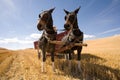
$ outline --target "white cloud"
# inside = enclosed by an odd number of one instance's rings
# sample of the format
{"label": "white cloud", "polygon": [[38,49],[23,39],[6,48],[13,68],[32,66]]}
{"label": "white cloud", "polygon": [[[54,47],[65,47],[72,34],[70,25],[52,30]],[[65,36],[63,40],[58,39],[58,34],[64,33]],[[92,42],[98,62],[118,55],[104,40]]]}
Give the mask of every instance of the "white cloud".
{"label": "white cloud", "polygon": [[[35,33],[33,33],[29,35],[22,39],[18,38],[19,37],[7,38],[0,38],[0,47],[4,47],[10,49],[21,49],[30,48],[34,46],[33,42],[37,40],[41,37],[41,34]],[[87,39],[94,38],[95,36],[96,35],[92,35],[84,34],[84,38]]]}
{"label": "white cloud", "polygon": [[19,42],[18,38],[7,38],[2,41],[5,41],[7,43],[8,43],[11,42],[9,43]]}
{"label": "white cloud", "polygon": [[14,43],[25,44],[29,44],[34,42],[35,40],[40,38],[41,36],[41,34],[33,33],[31,34],[30,35],[25,37],[24,39],[20,39],[16,37],[10,38],[1,38],[0,40],[0,44],[5,44]]}
{"label": "white cloud", "polygon": [[36,39],[40,38],[42,34],[34,33],[33,32],[30,36],[31,38],[35,38]]}
{"label": "white cloud", "polygon": [[119,31],[120,29],[120,28],[116,28],[109,30],[99,33],[99,35],[104,34],[106,34],[112,32]]}
{"label": "white cloud", "polygon": [[15,38],[9,38],[7,39],[3,39],[1,40],[0,38],[0,47],[1,47],[14,50],[16,49],[20,49],[31,48],[35,45],[33,45],[34,40],[26,40]]}
{"label": "white cloud", "polygon": [[[4,38],[2,39],[1,37],[0,41],[0,44],[10,44],[14,43],[21,44],[30,44],[37,40],[41,37],[42,34],[34,33],[30,34],[30,35],[25,37],[24,39],[20,39],[16,37],[10,38]],[[96,37],[94,36],[96,35],[92,35],[84,34],[84,38],[87,39]]]}
{"label": "white cloud", "polygon": [[84,38],[87,39],[91,38],[95,38],[95,35],[84,34]]}
{"label": "white cloud", "polygon": [[[40,38],[42,34],[34,33],[33,32],[30,36],[30,38],[39,39]],[[84,34],[84,38],[94,38],[96,36],[94,35]]]}
{"label": "white cloud", "polygon": [[33,43],[34,41],[38,40],[41,36],[41,34],[33,33],[29,35],[22,39],[17,37],[7,38],[1,38],[0,36],[0,47],[2,47],[10,49],[21,49],[30,48],[34,46]]}
{"label": "white cloud", "polygon": [[32,40],[24,40],[16,38],[6,38],[4,39],[0,39],[0,44],[10,44],[14,43],[25,44],[29,44],[33,42]]}
{"label": "white cloud", "polygon": [[114,37],[119,36],[120,36],[120,34],[115,34]]}
{"label": "white cloud", "polygon": [[34,45],[33,44],[34,40],[28,40],[16,38],[7,38],[5,39],[0,39],[0,47],[1,47],[14,50],[19,49],[32,48],[33,48]]}

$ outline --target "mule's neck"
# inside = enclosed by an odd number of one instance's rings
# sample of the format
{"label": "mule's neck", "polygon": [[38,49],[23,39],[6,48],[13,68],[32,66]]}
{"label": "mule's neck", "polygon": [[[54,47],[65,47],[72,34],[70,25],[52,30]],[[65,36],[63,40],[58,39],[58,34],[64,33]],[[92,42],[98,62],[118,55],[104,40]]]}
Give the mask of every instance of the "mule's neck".
{"label": "mule's neck", "polygon": [[53,21],[52,17],[50,17],[47,22],[46,26],[48,27],[46,28],[52,29],[53,27]]}
{"label": "mule's neck", "polygon": [[73,29],[79,29],[77,18],[76,19],[73,24]]}
{"label": "mule's neck", "polygon": [[46,25],[45,30],[48,34],[52,34],[55,33],[53,26],[53,22],[52,18],[50,19],[49,19],[47,24]]}
{"label": "mule's neck", "polygon": [[72,32],[74,35],[79,36],[83,33],[82,32],[79,28],[77,18],[76,19],[73,25]]}

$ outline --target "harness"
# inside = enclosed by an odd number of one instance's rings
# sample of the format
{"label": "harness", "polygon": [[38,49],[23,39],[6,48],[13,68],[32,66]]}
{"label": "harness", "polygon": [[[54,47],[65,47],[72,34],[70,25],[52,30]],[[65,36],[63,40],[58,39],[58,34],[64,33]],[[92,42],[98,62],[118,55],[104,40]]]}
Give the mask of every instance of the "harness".
{"label": "harness", "polygon": [[83,34],[82,31],[80,36],[78,36],[74,35],[72,31],[70,31],[68,36],[68,40],[72,42],[73,39],[73,42],[82,42],[81,39],[83,38]]}
{"label": "harness", "polygon": [[74,39],[73,43],[74,42],[83,42],[81,41],[79,40],[83,38],[83,33],[82,31],[80,36],[77,36],[73,34],[73,30],[79,30],[79,28],[74,29],[73,26],[73,25],[75,22],[75,17],[74,20],[72,24],[70,24],[71,29],[70,29],[68,37],[68,40],[71,41],[71,39]]}
{"label": "harness", "polygon": [[[50,29],[46,26],[48,25],[43,25],[43,32],[42,37],[46,38],[48,41],[51,40],[55,39],[54,38],[54,35],[56,38],[56,32],[52,29]],[[47,24],[51,21],[49,21],[51,17],[49,16],[46,23]],[[50,26],[51,26],[51,25],[50,24]]]}
{"label": "harness", "polygon": [[54,40],[54,35],[56,38],[56,33],[55,32],[52,34],[48,34],[44,29],[43,33],[43,37],[44,37],[48,40]]}

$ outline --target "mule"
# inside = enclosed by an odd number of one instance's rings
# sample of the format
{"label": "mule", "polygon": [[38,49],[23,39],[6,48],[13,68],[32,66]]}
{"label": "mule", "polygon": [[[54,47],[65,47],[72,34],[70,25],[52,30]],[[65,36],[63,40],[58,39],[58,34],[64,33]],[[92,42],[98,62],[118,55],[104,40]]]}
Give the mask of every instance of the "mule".
{"label": "mule", "polygon": [[[50,53],[51,55],[52,67],[53,71],[55,71],[54,62],[54,58],[55,44],[53,44],[49,43],[49,40],[56,40],[56,31],[54,29],[53,24],[52,13],[55,8],[52,9],[44,11],[43,12],[39,14],[39,20],[37,26],[38,30],[41,30],[39,31],[43,30],[43,33],[41,37],[38,42],[38,46],[41,50],[42,54],[42,72],[45,72],[46,71],[44,67],[45,66],[46,56],[46,52]],[[38,52],[38,55],[40,59],[40,52]]]}
{"label": "mule", "polygon": [[[64,28],[68,31],[69,31],[67,35],[64,37],[63,37],[62,41],[65,42],[64,46],[66,46],[73,42],[74,43],[82,43],[83,41],[83,33],[79,28],[77,19],[77,15],[80,8],[80,7],[75,10],[71,12],[68,11],[64,9],[65,14],[66,13],[65,17],[65,21]],[[75,46],[70,49],[64,51],[64,52],[69,54],[69,67],[71,67],[72,53],[74,53],[74,50],[77,50],[77,56],[78,64],[78,68],[81,72],[82,71],[81,68],[81,67],[80,63],[81,57],[82,46]]]}

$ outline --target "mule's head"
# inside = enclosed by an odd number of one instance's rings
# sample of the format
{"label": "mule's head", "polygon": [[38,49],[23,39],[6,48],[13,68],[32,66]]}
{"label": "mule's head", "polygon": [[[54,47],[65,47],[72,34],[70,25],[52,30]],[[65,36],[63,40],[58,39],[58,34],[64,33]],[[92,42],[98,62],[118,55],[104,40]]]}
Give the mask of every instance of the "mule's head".
{"label": "mule's head", "polygon": [[81,7],[78,8],[72,12],[70,12],[64,9],[65,14],[66,12],[65,18],[65,22],[64,27],[66,30],[70,30],[71,29],[71,25],[74,26],[74,25],[77,20],[77,14],[80,8]]}
{"label": "mule's head", "polygon": [[52,8],[52,9],[44,11],[43,12],[39,14],[39,17],[37,26],[38,30],[42,30],[46,28],[44,27],[49,24],[53,25],[52,16],[53,15],[51,15],[53,11],[55,8]]}

